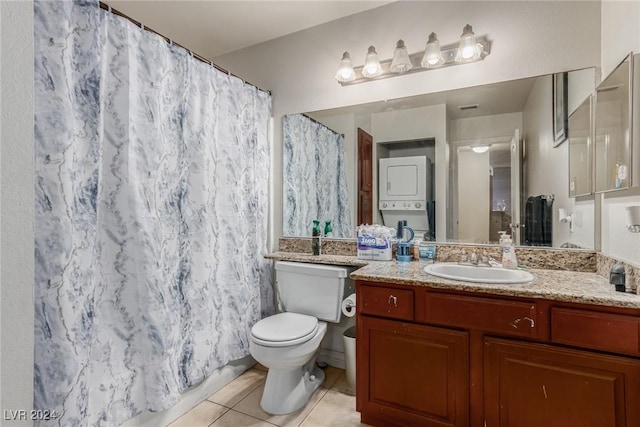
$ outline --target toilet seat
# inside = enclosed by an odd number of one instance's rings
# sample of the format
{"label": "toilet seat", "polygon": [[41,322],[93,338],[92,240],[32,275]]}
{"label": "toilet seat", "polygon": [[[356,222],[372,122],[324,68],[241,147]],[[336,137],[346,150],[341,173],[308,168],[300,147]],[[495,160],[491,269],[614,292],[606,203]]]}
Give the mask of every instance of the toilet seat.
{"label": "toilet seat", "polygon": [[284,312],[262,319],[253,326],[251,333],[253,341],[258,344],[270,347],[281,347],[290,346],[303,343],[310,340],[316,333],[318,329],[318,319],[312,316],[296,313]]}

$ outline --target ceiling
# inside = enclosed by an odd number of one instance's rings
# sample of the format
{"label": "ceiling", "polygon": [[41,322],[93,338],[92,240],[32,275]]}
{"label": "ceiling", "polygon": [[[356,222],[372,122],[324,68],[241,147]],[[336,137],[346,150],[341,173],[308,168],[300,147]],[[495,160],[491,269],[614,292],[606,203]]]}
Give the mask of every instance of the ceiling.
{"label": "ceiling", "polygon": [[334,20],[387,4],[392,1],[364,1],[294,0],[282,1],[260,0],[244,0],[226,1],[218,0],[198,1],[176,0],[105,0],[106,4],[207,59],[212,59],[218,56]]}

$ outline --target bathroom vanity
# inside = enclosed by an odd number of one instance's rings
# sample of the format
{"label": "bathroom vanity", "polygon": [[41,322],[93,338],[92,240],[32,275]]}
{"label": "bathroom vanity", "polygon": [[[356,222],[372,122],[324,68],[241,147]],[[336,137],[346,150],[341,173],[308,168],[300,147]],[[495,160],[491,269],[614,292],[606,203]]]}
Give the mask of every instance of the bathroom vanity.
{"label": "bathroom vanity", "polygon": [[410,263],[409,270],[399,270],[396,263],[372,263],[351,274],[356,281],[357,307],[357,407],[363,422],[375,426],[510,426],[565,426],[632,427],[640,424],[640,296],[615,291],[605,278],[596,274],[564,271],[533,270],[536,278],[532,283],[519,285],[490,285],[450,281],[427,275],[417,262]]}

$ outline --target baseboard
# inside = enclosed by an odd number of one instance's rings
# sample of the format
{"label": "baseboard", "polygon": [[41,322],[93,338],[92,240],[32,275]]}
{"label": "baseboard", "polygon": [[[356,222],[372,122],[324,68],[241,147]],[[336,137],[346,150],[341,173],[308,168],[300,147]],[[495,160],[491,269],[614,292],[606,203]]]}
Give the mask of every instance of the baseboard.
{"label": "baseboard", "polygon": [[144,412],[124,423],[120,427],[153,427],[166,426],[197,405],[248,369],[252,367],[256,362],[250,355],[244,358],[234,361],[212,373],[207,379],[197,386],[189,390],[183,394],[180,401],[170,408],[161,412]]}
{"label": "baseboard", "polygon": [[331,366],[342,369],[345,369],[345,363],[344,352],[341,352],[329,349],[321,349],[317,361],[320,362],[324,362]]}

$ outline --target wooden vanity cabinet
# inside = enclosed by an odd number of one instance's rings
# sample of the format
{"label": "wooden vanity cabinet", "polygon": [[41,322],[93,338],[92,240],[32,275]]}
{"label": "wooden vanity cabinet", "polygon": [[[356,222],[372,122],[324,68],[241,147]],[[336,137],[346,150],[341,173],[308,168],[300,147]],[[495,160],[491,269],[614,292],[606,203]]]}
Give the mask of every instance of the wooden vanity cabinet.
{"label": "wooden vanity cabinet", "polygon": [[357,281],[357,378],[356,403],[363,422],[375,426],[551,427],[555,426],[640,427],[640,317],[637,310],[446,290],[363,281]]}
{"label": "wooden vanity cabinet", "polygon": [[419,312],[422,304],[415,301],[416,294],[413,288],[357,282],[357,348],[356,374],[357,378],[357,410],[361,412],[361,421],[370,425],[388,426],[452,426],[465,427],[469,425],[468,412],[469,366],[468,333],[454,329],[433,327],[417,323],[415,319],[416,304]]}
{"label": "wooden vanity cabinet", "polygon": [[640,426],[640,364],[638,360],[628,358],[541,344],[533,344],[487,337],[485,341],[484,364],[485,426],[522,427],[572,426],[581,427],[625,427]]}

